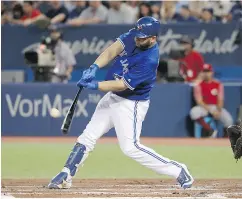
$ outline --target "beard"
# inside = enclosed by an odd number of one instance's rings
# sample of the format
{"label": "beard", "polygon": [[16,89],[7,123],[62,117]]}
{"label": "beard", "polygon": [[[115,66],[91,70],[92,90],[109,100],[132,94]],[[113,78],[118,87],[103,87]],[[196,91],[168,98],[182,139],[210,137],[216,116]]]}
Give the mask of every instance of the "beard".
{"label": "beard", "polygon": [[142,50],[145,50],[149,48],[152,44],[152,42],[150,41],[145,42],[141,43],[143,44],[139,43],[136,42],[136,46]]}

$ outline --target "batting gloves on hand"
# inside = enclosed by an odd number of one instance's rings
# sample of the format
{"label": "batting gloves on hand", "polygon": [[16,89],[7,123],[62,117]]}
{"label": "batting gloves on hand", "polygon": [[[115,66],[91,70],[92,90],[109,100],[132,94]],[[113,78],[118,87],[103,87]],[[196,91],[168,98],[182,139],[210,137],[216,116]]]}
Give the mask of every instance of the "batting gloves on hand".
{"label": "batting gloves on hand", "polygon": [[88,69],[83,71],[83,74],[81,80],[85,82],[91,82],[95,77],[95,75],[97,71],[99,68],[100,67],[96,64],[92,64]]}
{"label": "batting gloves on hand", "polygon": [[99,68],[100,67],[96,64],[92,64],[88,69],[83,71],[83,74],[81,79],[77,82],[77,86],[80,87],[89,88],[87,89],[97,90],[98,88],[98,82],[93,81],[94,78],[96,73]]}
{"label": "batting gloves on hand", "polygon": [[87,88],[93,90],[97,90],[98,88],[98,82],[94,81],[90,82],[83,81],[82,79],[78,81],[77,84],[78,87],[82,87]]}

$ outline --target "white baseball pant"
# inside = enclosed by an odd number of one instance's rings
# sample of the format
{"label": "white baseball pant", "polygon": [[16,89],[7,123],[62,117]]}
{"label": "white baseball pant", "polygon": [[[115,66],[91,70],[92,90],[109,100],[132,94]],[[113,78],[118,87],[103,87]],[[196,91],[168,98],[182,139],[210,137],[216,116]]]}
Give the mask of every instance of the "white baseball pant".
{"label": "white baseball pant", "polygon": [[109,131],[113,126],[115,129],[120,147],[124,154],[135,160],[141,164],[151,169],[159,174],[165,174],[177,178],[181,172],[181,168],[180,163],[170,160],[160,155],[153,150],[141,144],[140,143],[140,136],[143,122],[149,107],[149,101],[134,101],[123,98],[116,95],[111,92],[109,92],[102,98],[98,104],[94,113],[91,119],[83,133],[77,138],[77,142],[78,142],[86,146],[88,152],[93,150],[97,140],[103,135]]}

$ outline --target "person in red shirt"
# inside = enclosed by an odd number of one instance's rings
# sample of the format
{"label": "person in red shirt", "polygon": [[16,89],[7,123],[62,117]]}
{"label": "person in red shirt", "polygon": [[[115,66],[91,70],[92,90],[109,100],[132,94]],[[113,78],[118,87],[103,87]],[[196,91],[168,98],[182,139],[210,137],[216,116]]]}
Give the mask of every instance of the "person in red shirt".
{"label": "person in red shirt", "polygon": [[231,115],[230,114],[227,110],[223,108],[224,104],[224,89],[223,84],[219,81],[213,78],[213,70],[211,65],[209,64],[204,64],[203,67],[203,79],[194,86],[194,97],[197,104],[197,106],[193,107],[190,112],[190,116],[192,120],[194,120],[200,124],[209,134],[212,137],[216,137],[217,133],[218,132],[211,128],[209,124],[208,124],[204,121],[204,117],[210,114],[214,119],[219,120],[223,123],[224,127],[226,128],[233,124],[233,120]]}
{"label": "person in red shirt", "polygon": [[204,62],[203,56],[198,52],[194,50],[193,51],[194,44],[194,40],[187,35],[185,35],[180,39],[180,43],[185,50],[185,57],[180,59],[181,62],[184,63],[185,67],[181,68],[181,72],[186,82],[193,82],[201,79],[201,73]]}
{"label": "person in red shirt", "polygon": [[32,1],[24,1],[23,5],[24,15],[21,19],[22,22],[23,20],[23,25],[27,26],[44,17],[39,10],[34,8],[33,5],[34,2]]}
{"label": "person in red shirt", "polygon": [[31,1],[24,1],[23,6],[24,16],[21,17],[21,20],[33,19],[38,16],[42,14],[41,13],[38,9],[33,8],[33,2]]}
{"label": "person in red shirt", "polygon": [[11,23],[27,26],[31,24],[32,24],[38,20],[42,18],[44,18],[44,17],[39,10],[34,8],[33,6],[34,2],[32,1],[24,1],[23,4],[23,9],[24,15],[19,19],[21,20],[15,20],[10,18],[9,21]]}

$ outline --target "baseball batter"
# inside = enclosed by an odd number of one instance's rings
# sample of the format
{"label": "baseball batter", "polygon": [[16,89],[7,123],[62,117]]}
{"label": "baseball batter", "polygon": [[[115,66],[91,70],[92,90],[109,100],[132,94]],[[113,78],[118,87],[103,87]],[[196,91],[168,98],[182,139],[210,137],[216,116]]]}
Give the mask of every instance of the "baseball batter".
{"label": "baseball batter", "polygon": [[217,135],[217,130],[213,129],[212,128],[211,126],[204,121],[204,117],[210,114],[217,120],[220,120],[223,124],[225,128],[226,128],[233,124],[233,120],[232,117],[228,111],[223,107],[224,103],[224,89],[222,83],[217,80],[213,78],[213,72],[212,65],[208,64],[204,64],[203,67],[203,81],[199,82],[194,88],[194,97],[197,104],[197,106],[193,107],[191,110],[190,115],[192,119],[196,121],[201,125],[202,125],[204,129],[208,131],[209,135],[212,137],[216,137]]}
{"label": "baseball batter", "polygon": [[[61,172],[54,177],[48,186],[50,188],[57,189],[70,188],[72,183],[72,179],[76,173],[79,166],[84,162],[87,157],[89,152],[93,150],[97,140],[114,127],[116,132],[120,147],[124,154],[128,156],[146,167],[160,174],[165,174],[176,178],[181,187],[185,189],[191,187],[194,180],[185,165],[161,156],[153,150],[141,144],[140,143],[140,136],[143,122],[149,107],[150,99],[150,92],[156,80],[156,72],[159,60],[159,48],[157,42],[157,37],[160,29],[160,25],[159,21],[152,17],[143,17],[137,21],[135,27],[128,32],[118,37],[116,41],[101,54],[96,60],[83,74],[77,85],[90,89],[98,89],[107,93],[99,102],[89,124],[86,127],[84,131],[77,139],[76,143],[69,156]],[[109,63],[113,58],[115,60],[106,77],[106,81],[98,82],[93,81],[96,71]]]}

